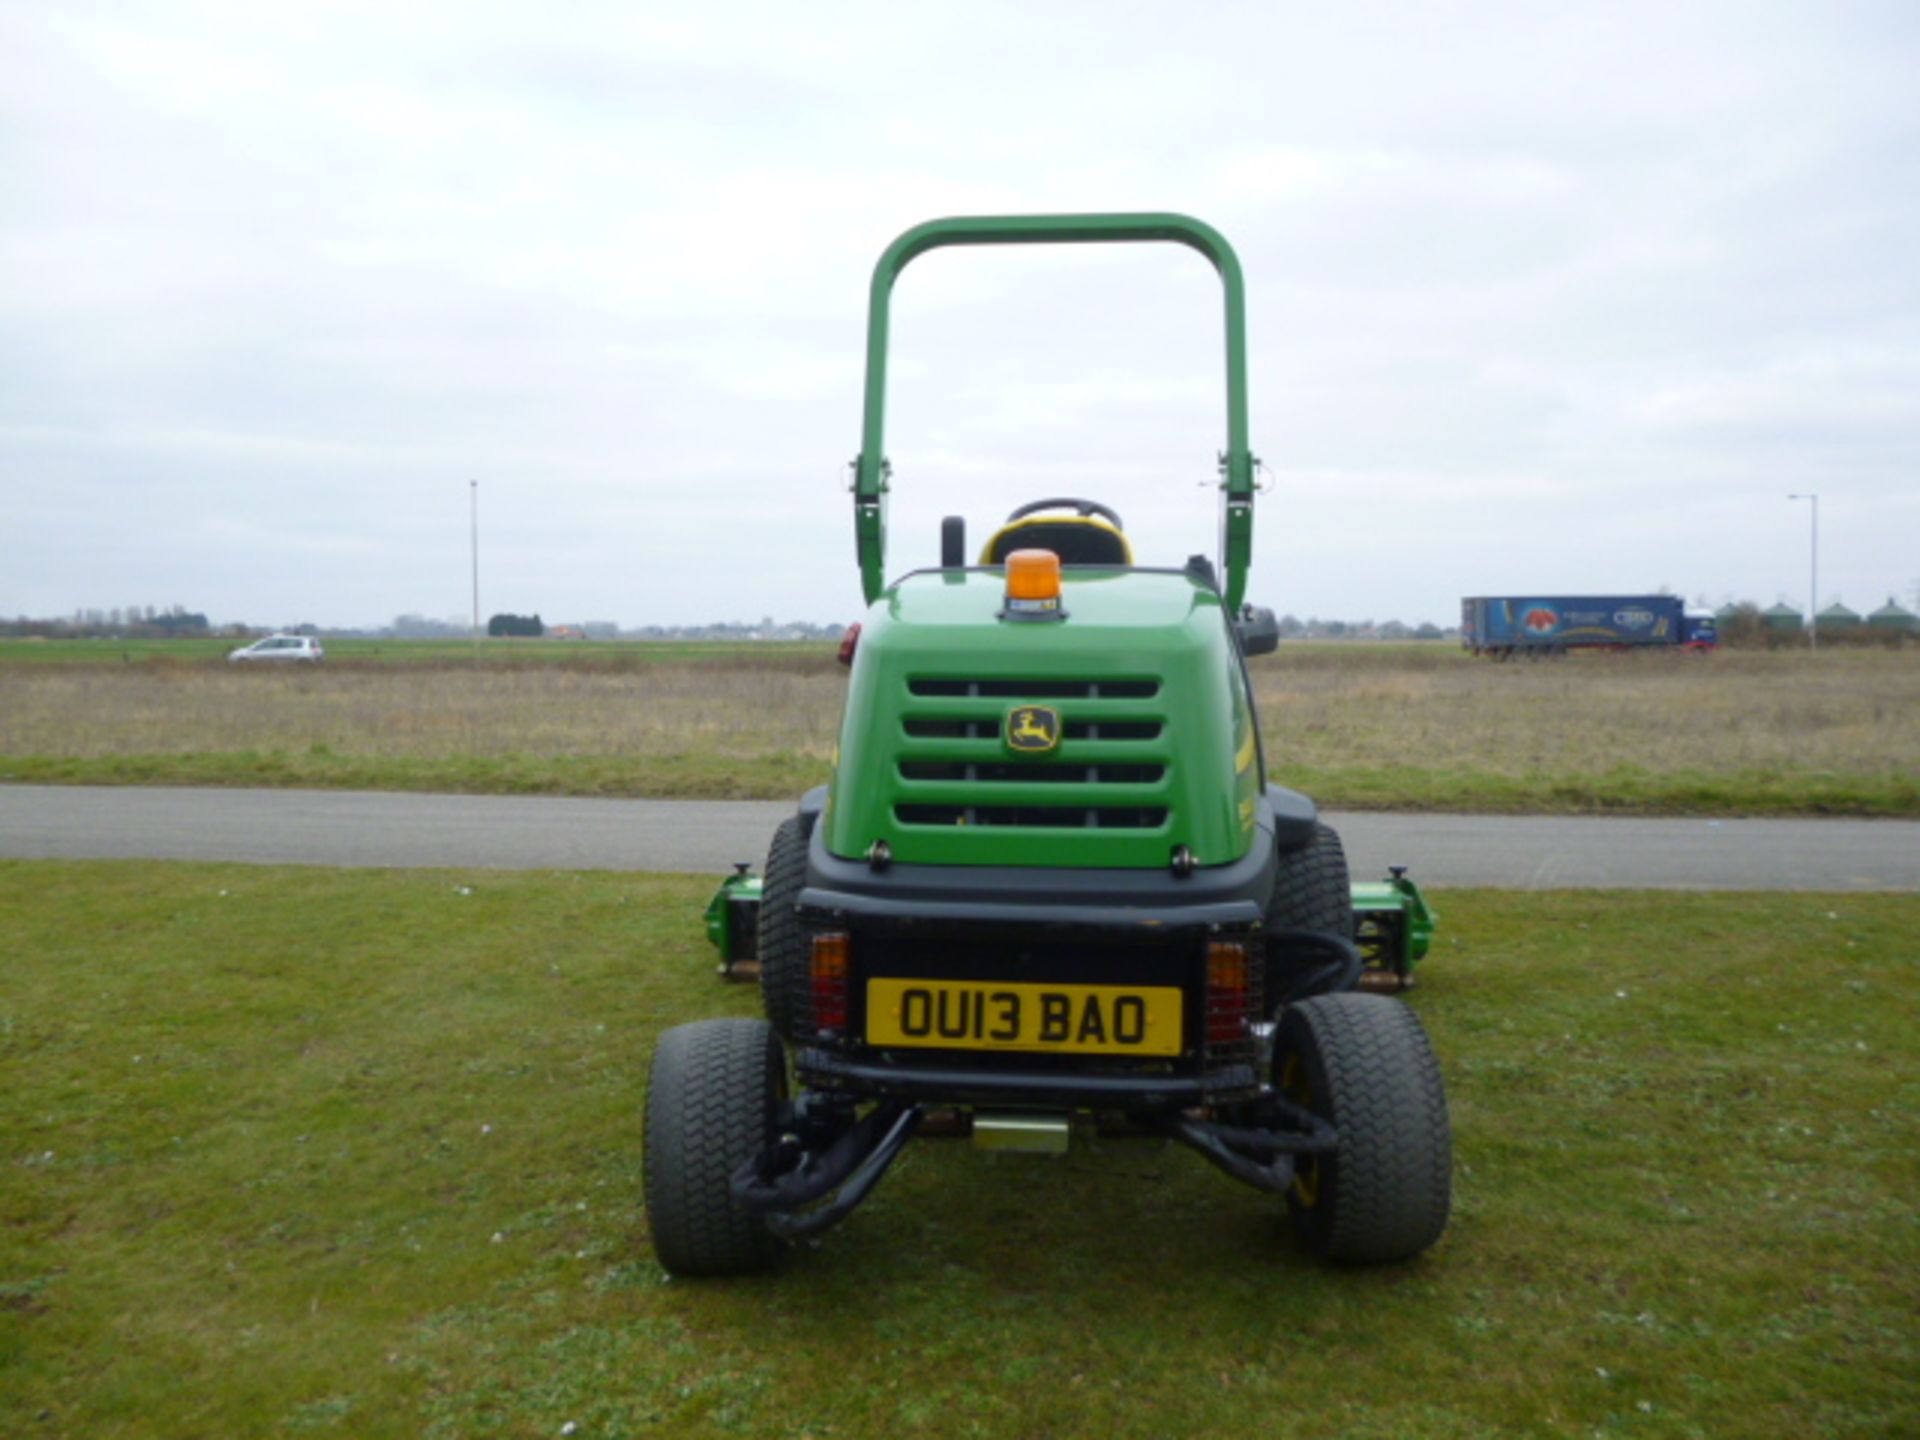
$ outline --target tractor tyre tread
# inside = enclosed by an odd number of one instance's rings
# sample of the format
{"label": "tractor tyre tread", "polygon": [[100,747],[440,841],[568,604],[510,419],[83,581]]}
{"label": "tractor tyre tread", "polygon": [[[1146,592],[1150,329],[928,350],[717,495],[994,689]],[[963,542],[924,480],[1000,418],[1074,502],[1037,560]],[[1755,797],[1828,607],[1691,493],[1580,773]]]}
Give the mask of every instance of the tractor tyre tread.
{"label": "tractor tyre tread", "polygon": [[809,959],[806,949],[806,938],[795,907],[806,880],[808,836],[797,817],[782,821],[773,835],[765,868],[757,925],[757,950],[760,967],[759,977],[764,1011],[775,1032],[790,1043],[800,1043],[807,1037],[802,1033],[808,1006],[806,986]]}
{"label": "tractor tyre tread", "polygon": [[643,1171],[645,1199],[656,1257],[671,1274],[688,1276],[742,1274],[766,1269],[776,1261],[780,1245],[759,1217],[742,1209],[731,1197],[729,1180],[738,1167],[773,1143],[773,1108],[783,1082],[784,1058],[769,1025],[757,1019],[730,1018],[696,1022],[676,1027],[662,1035],[652,1060],[645,1118]]}
{"label": "tractor tyre tread", "polygon": [[1316,1195],[1308,1205],[1297,1188],[1288,1201],[1297,1228],[1312,1250],[1333,1261],[1360,1264],[1402,1261],[1432,1246],[1445,1230],[1451,1206],[1451,1135],[1443,1082],[1431,1045],[1415,1012],[1403,1002],[1383,995],[1346,992],[1316,997],[1289,1007],[1282,1015],[1276,1061],[1296,1052],[1304,1064],[1316,1111],[1333,1124],[1339,1133],[1339,1149],[1315,1163]]}
{"label": "tractor tyre tread", "polygon": [[1353,913],[1348,864],[1338,832],[1323,822],[1316,822],[1313,837],[1305,848],[1280,856],[1265,919],[1269,927],[1311,930],[1351,940],[1353,933]]}

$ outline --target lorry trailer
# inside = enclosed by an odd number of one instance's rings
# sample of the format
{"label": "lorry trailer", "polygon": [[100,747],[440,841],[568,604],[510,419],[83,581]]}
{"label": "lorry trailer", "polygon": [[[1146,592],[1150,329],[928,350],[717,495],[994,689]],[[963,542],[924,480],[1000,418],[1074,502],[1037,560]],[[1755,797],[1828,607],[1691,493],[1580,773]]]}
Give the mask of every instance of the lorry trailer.
{"label": "lorry trailer", "polygon": [[1686,615],[1681,598],[1669,595],[1606,596],[1537,596],[1464,597],[1462,601],[1462,645],[1473,654],[1503,659],[1522,654],[1530,656],[1561,654],[1574,649],[1604,649],[1683,648],[1696,651],[1712,648],[1719,642],[1713,617]]}

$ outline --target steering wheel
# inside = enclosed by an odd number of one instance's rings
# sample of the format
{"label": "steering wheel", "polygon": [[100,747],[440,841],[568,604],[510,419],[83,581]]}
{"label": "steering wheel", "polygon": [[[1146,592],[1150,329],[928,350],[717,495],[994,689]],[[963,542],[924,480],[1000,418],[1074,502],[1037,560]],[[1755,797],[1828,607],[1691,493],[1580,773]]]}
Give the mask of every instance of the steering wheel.
{"label": "steering wheel", "polygon": [[1007,523],[1011,523],[1037,511],[1055,508],[1074,508],[1082,518],[1097,515],[1112,524],[1115,529],[1124,531],[1125,526],[1118,512],[1103,504],[1082,498],[1059,497],[1039,500],[1025,504],[1013,510],[1007,517]]}

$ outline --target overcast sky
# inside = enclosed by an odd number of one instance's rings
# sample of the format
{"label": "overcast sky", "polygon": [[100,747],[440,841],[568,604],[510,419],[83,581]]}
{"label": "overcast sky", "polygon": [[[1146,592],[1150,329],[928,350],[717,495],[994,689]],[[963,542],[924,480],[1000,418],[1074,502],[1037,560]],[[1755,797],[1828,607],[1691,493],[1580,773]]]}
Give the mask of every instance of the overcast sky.
{"label": "overcast sky", "polygon": [[[1450,620],[1463,593],[1648,591],[1805,602],[1809,489],[1821,493],[1821,596],[1868,610],[1920,583],[1920,4],[1865,4],[939,4],[108,4],[0,3],[0,615],[177,602],[226,622],[356,624],[469,611],[468,481],[479,481],[481,610],[539,611],[547,620],[855,619],[860,605],[845,468],[858,446],[865,289],[873,260],[900,229],[940,214],[1164,208],[1199,215],[1234,241],[1248,274],[1253,446],[1273,473],[1259,509],[1252,598],[1301,615]],[[936,252],[907,270],[895,300],[893,574],[936,559],[939,516],[963,513],[977,542],[1014,503],[1050,494],[1091,495],[1123,511],[1142,560],[1175,563],[1214,544],[1213,458],[1224,436],[1218,282],[1199,255],[1161,246]]]}

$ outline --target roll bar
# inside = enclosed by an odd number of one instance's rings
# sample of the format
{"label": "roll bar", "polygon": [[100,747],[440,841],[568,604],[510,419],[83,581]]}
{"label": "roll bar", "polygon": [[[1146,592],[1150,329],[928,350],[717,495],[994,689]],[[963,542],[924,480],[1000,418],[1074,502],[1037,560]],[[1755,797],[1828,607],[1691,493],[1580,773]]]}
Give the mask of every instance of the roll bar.
{"label": "roll bar", "polygon": [[1208,258],[1220,276],[1224,290],[1228,440],[1218,459],[1224,510],[1222,534],[1226,602],[1233,613],[1242,605],[1251,555],[1254,458],[1248,446],[1243,273],[1233,248],[1220,233],[1197,219],[1173,213],[953,217],[926,222],[901,234],[880,257],[871,280],[861,452],[853,463],[857,551],[866,601],[871,604],[884,589],[885,501],[891,470],[883,449],[891,293],[902,269],[921,254],[945,246],[1136,242],[1169,242],[1187,245]]}

